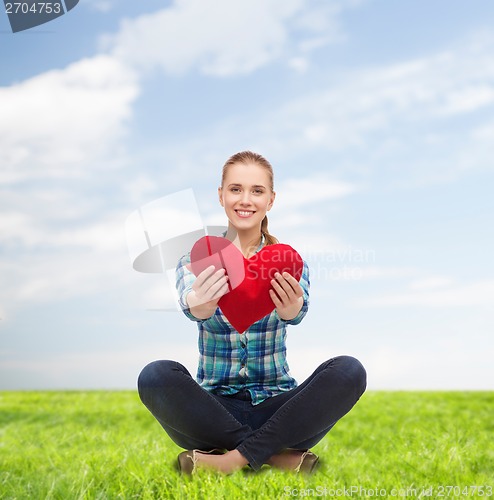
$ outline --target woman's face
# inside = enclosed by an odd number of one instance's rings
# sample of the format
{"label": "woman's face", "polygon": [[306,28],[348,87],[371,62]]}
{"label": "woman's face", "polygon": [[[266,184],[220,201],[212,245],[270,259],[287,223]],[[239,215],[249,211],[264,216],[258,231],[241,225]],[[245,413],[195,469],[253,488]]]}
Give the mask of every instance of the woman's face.
{"label": "woman's face", "polygon": [[271,191],[271,186],[268,171],[262,167],[254,163],[245,164],[243,163],[238,163],[228,167],[223,185],[218,189],[220,201],[231,224],[239,230],[245,230],[255,228],[260,228],[261,223],[266,214],[266,212],[270,210],[275,198],[275,193]]}

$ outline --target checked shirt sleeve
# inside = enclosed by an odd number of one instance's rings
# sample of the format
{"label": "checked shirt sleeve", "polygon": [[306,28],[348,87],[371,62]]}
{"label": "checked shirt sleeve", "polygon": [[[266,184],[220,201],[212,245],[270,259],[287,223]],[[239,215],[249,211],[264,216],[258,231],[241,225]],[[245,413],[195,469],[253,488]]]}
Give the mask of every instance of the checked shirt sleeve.
{"label": "checked shirt sleeve", "polygon": [[307,263],[304,260],[302,275],[299,282],[303,291],[303,305],[299,313],[293,319],[284,321],[286,324],[295,325],[300,323],[307,313],[309,305],[309,291],[310,287],[309,270]]}
{"label": "checked shirt sleeve", "polygon": [[202,320],[193,316],[187,303],[186,298],[188,294],[192,289],[192,286],[196,278],[192,272],[186,267],[190,262],[190,254],[185,254],[179,261],[176,268],[176,287],[179,298],[179,305],[186,316],[190,319],[198,322]]}

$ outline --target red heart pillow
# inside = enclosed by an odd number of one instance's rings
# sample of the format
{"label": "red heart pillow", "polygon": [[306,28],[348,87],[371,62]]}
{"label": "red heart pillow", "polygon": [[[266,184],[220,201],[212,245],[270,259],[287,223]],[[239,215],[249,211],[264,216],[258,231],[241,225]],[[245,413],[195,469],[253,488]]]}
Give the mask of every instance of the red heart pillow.
{"label": "red heart pillow", "polygon": [[303,259],[290,245],[278,244],[266,246],[249,259],[245,259],[241,252],[226,238],[210,236],[205,236],[196,242],[191,251],[191,270],[196,276],[210,265],[215,265],[216,269],[224,268],[229,278],[230,291],[219,300],[219,306],[227,319],[236,330],[241,333],[248,329],[251,325],[273,311],[275,307],[269,293],[272,287],[270,283],[276,273],[288,272],[297,280],[301,278],[303,267]]}

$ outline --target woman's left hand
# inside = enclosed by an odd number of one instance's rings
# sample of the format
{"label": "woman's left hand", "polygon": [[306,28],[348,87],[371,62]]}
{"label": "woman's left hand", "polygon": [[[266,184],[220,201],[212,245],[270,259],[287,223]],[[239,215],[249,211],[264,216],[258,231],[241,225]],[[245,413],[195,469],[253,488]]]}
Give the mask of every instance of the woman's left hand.
{"label": "woman's left hand", "polygon": [[280,318],[286,321],[294,319],[300,311],[303,305],[303,291],[298,281],[288,273],[284,272],[283,274],[277,273],[275,275],[275,279],[270,280],[273,288],[269,291],[276,308],[278,314]]}

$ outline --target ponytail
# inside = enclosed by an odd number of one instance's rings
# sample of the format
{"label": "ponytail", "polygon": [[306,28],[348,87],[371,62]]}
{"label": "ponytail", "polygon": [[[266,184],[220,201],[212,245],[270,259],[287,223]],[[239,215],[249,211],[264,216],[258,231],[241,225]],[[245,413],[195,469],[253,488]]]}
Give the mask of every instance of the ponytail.
{"label": "ponytail", "polygon": [[279,243],[278,239],[269,233],[268,228],[268,221],[267,214],[263,219],[261,223],[261,233],[264,237],[265,242],[265,246],[271,245]]}

